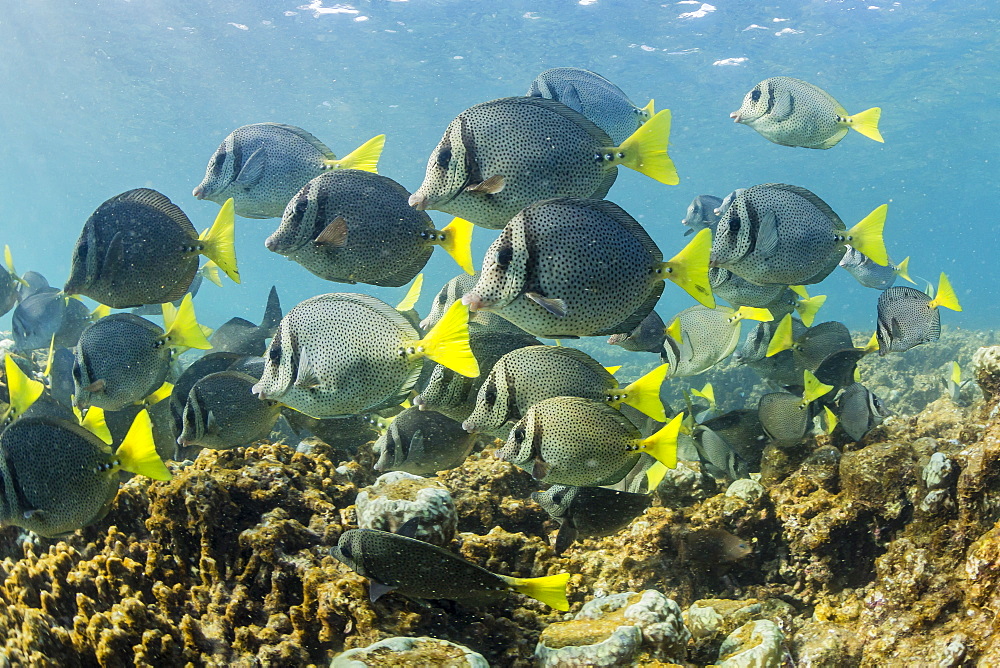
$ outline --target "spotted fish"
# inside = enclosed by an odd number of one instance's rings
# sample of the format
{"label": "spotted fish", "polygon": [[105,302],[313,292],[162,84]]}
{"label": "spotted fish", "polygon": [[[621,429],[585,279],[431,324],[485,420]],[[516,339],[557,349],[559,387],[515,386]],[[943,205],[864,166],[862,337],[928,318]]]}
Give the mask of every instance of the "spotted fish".
{"label": "spotted fish", "polygon": [[938,340],[940,336],[940,317],[939,306],[958,311],[962,310],[956,295],[946,275],[941,273],[938,288],[934,298],[916,289],[904,286],[893,286],[882,292],[877,303],[878,324],[876,332],[880,356],[893,352],[903,352],[917,345]]}

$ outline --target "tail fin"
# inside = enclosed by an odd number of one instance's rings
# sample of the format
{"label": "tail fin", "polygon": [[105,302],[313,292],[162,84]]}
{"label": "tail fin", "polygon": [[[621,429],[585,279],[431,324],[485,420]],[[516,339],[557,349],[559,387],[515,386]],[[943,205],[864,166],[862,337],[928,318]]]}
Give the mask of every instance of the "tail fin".
{"label": "tail fin", "polygon": [[137,403],[140,403],[145,406],[150,406],[155,404],[162,400],[170,397],[174,386],[170,382],[164,381],[160,387]]}
{"label": "tail fin", "polygon": [[819,295],[810,297],[803,286],[793,286],[803,289],[798,293],[802,298],[796,301],[795,309],[803,323],[808,327],[811,327],[819,310],[825,303],[827,299],[827,295]]}
{"label": "tail fin", "polygon": [[175,311],[170,303],[166,303],[162,305],[165,332],[164,337],[172,348],[195,348],[205,350],[211,349],[211,345],[196,320],[193,304],[190,293],[184,296],[179,307]]}
{"label": "tail fin", "polygon": [[837,417],[829,407],[824,405],[825,426],[824,433],[828,435],[834,431],[839,421]]}
{"label": "tail fin", "polygon": [[676,316],[664,330],[665,335],[670,337],[679,344],[683,343],[680,318]]}
{"label": "tail fin", "polygon": [[773,314],[768,309],[764,308],[745,306],[740,306],[734,313],[733,317],[737,320],[752,320],[762,322],[769,322],[774,320]]}
{"label": "tail fin", "polygon": [[472,236],[474,225],[469,221],[456,217],[441,231],[445,237],[438,243],[456,262],[465,273],[471,275],[475,273],[473,266],[471,247]]}
{"label": "tail fin", "polygon": [[432,360],[462,375],[472,378],[479,376],[480,372],[478,363],[469,346],[468,320],[469,316],[468,307],[460,301],[456,301],[426,335],[416,346],[423,349],[423,354]]}
{"label": "tail fin", "polygon": [[675,256],[661,265],[667,276],[671,280],[697,300],[701,304],[709,308],[714,308],[716,304],[709,280],[709,262],[712,245],[712,233],[710,229],[706,228],[698,232],[686,246]]}
{"label": "tail fin", "polygon": [[647,483],[647,491],[650,492],[655,491],[665,476],[668,469],[664,464],[656,460],[646,471]]}
{"label": "tail fin", "polygon": [[811,371],[805,369],[803,373],[804,381],[804,387],[802,408],[819,398],[825,395],[833,389],[833,386],[821,383]]}
{"label": "tail fin", "polygon": [[347,155],[340,159],[328,159],[324,163],[328,169],[355,169],[377,173],[377,164],[385,143],[385,135],[383,134],[372,138]]}
{"label": "tail fin", "polygon": [[219,273],[220,269],[218,265],[213,261],[209,260],[199,270],[203,277],[207,279],[219,287],[223,286]]}
{"label": "tail fin", "polygon": [[648,437],[638,441],[638,449],[644,451],[669,468],[677,467],[677,439],[684,413],[679,413],[657,432]]}
{"label": "tail fin", "polygon": [[849,127],[869,138],[880,143],[884,143],[884,140],[879,131],[878,126],[882,110],[878,107],[874,107],[848,117],[845,121],[847,122]]}
{"label": "tail fin", "polygon": [[239,285],[240,279],[235,251],[235,216],[233,199],[229,198],[222,206],[212,226],[201,233],[199,239],[204,245],[202,253],[217,265],[230,279]]}
{"label": "tail fin", "polygon": [[138,413],[116,454],[121,469],[157,480],[169,480],[173,477],[156,452],[152,431],[152,423],[147,411],[143,410]]}
{"label": "tail fin", "polygon": [[90,313],[90,317],[92,321],[96,321],[111,314],[111,307],[103,304],[98,304]]}
{"label": "tail fin", "polygon": [[569,604],[566,593],[567,584],[571,576],[569,573],[561,573],[556,575],[533,578],[514,578],[504,577],[511,588],[520,593],[540,601],[557,610],[565,612],[569,610]]}
{"label": "tail fin", "polygon": [[912,284],[916,285],[915,281],[913,281],[908,272],[908,265],[911,258],[907,255],[895,268],[895,273],[900,277]]}
{"label": "tail fin", "polygon": [[962,307],[959,303],[957,296],[945,273],[942,272],[939,279],[939,283],[935,298],[928,304],[933,308],[943,306],[955,311],[962,311]]}
{"label": "tail fin", "polygon": [[29,285],[16,271],[14,265],[11,251],[9,245],[4,245],[4,259],[7,270],[13,279],[21,285],[26,287]]}
{"label": "tail fin", "polygon": [[611,374],[614,375],[619,370],[622,368],[622,365],[616,365],[614,366],[603,367]]}
{"label": "tail fin", "polygon": [[882,204],[870,213],[861,221],[845,233],[845,241],[880,266],[888,266],[888,257],[883,238],[883,232],[887,210],[887,204]]}
{"label": "tail fin", "polygon": [[639,120],[640,118],[640,123],[644,123],[648,120],[655,115],[655,110],[654,101],[652,98],[645,106],[640,109]]}
{"label": "tail fin", "polygon": [[282,318],[282,310],[276,287],[272,286],[269,293],[261,323],[260,328],[269,332],[273,335],[279,325]]}
{"label": "tail fin", "polygon": [[113,438],[107,425],[103,408],[95,406],[90,406],[85,415],[74,405],[72,410],[81,426],[95,435],[108,445],[112,444]]}
{"label": "tail fin", "polygon": [[786,314],[779,323],[772,336],[766,352],[766,357],[771,357],[783,351],[791,348],[794,342],[793,336],[792,319],[791,314]]}
{"label": "tail fin", "polygon": [[958,363],[953,361],[951,364],[952,366],[952,370],[950,376],[952,382],[956,385],[961,385],[961,368]]}
{"label": "tail fin", "polygon": [[662,364],[621,390],[621,394],[625,397],[620,402],[631,406],[659,422],[667,421],[663,405],[660,399],[660,389],[666,377],[669,368],[667,364]]}
{"label": "tail fin", "polygon": [[424,277],[422,272],[415,277],[403,299],[394,307],[398,311],[408,311],[413,309],[420,296]]}
{"label": "tail fin", "polygon": [[710,382],[709,382],[700,390],[693,388],[691,390],[691,394],[706,399],[709,403],[710,408],[714,410],[717,406],[714,392],[714,388]]}
{"label": "tail fin", "polygon": [[8,353],[5,357],[5,371],[10,403],[7,416],[20,417],[41,396],[45,387],[43,383],[28,377],[15,362],[12,356]]}
{"label": "tail fin", "polygon": [[661,110],[643,124],[618,147],[609,150],[624,154],[619,163],[667,185],[677,185],[680,180],[675,167],[667,152],[671,123],[671,110]]}

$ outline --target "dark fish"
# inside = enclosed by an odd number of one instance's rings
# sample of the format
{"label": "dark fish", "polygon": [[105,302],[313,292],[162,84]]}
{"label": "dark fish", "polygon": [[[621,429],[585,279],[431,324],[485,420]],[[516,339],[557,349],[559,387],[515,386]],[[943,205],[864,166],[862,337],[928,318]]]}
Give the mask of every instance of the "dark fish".
{"label": "dark fish", "polygon": [[723,200],[717,197],[709,195],[700,195],[695,197],[689,205],[685,216],[681,223],[689,228],[684,232],[685,236],[699,231],[706,228],[710,229],[714,232],[719,219],[720,210],[723,204]]}
{"label": "dark fish", "polygon": [[490,310],[537,337],[566,338],[630,332],[654,307],[662,291],[664,278],[672,280],[703,304],[715,306],[708,280],[708,259],[711,243],[711,232],[703,231],[673,258],[663,263],[660,251],[641,225],[620,207],[608,201],[565,198],[536,202],[514,217],[488,249],[476,286],[461,299],[473,311]]}
{"label": "dark fish", "polygon": [[183,446],[198,445],[213,449],[227,449],[248,445],[269,435],[281,411],[280,405],[276,402],[258,399],[250,390],[258,380],[246,374],[232,371],[225,371],[209,374],[199,379],[190,390],[183,413],[183,427],[176,444]]}
{"label": "dark fish", "polygon": [[888,263],[882,235],[888,205],[881,205],[848,231],[840,218],[823,200],[804,188],[783,184],[763,184],[742,190],[722,215],[716,229],[712,249],[712,266],[724,268],[755,284],[807,285],[820,282],[837,267],[849,244],[879,264]]}
{"label": "dark fish", "polygon": [[56,347],[67,348],[76,346],[82,332],[91,321],[91,314],[85,305],[78,300],[69,297],[53,288],[48,288],[32,293],[21,301],[15,308],[12,315],[12,332],[16,350],[25,351],[48,348],[54,334]]}
{"label": "dark fish", "polygon": [[758,414],[762,428],[769,437],[779,445],[786,446],[799,442],[805,435],[813,415],[814,402],[834,389],[828,385],[821,384],[809,371],[805,371],[803,382],[804,390],[802,396],[784,392],[769,393],[762,396],[758,406]]}
{"label": "dark fish", "polygon": [[751,472],[760,471],[761,455],[768,440],[758,415],[758,411],[741,409],[721,415],[696,426],[693,432],[696,447],[702,464],[713,475],[727,476],[732,479],[747,478]]}
{"label": "dark fish", "polygon": [[827,92],[812,84],[790,77],[772,77],[762,81],[747,93],[739,110],[729,114],[735,122],[747,125],[772,142],[781,145],[819,149],[828,149],[837,144],[852,128],[865,136],[878,142],[884,142],[877,128],[882,109],[876,107],[851,115]]}
{"label": "dark fish", "polygon": [[120,469],[159,480],[169,480],[171,475],[157,455],[148,414],[141,412],[121,445],[115,452],[96,436],[75,423],[46,417],[26,417],[13,423],[0,434],[0,523],[16,525],[47,537],[67,534],[99,520],[106,513],[118,490]]}
{"label": "dark fish", "polygon": [[566,611],[570,608],[566,596],[566,587],[571,574],[565,573],[537,578],[515,578],[494,574],[444,549],[419,540],[388,532],[370,529],[353,529],[345,532],[339,538],[338,545],[331,550],[333,556],[359,574],[370,579],[370,597],[373,602],[385,593],[396,591],[407,596],[429,599],[449,599],[473,605],[489,604],[504,597],[513,590],[536,599],[558,610]]}
{"label": "dark fish", "polygon": [[183,428],[183,420],[184,410],[190,390],[198,380],[210,374],[229,370],[232,365],[244,357],[236,353],[224,352],[211,352],[194,361],[182,372],[173,385],[169,399],[170,412],[174,423],[174,439],[180,435]]}
{"label": "dark fish", "polygon": [[19,300],[24,300],[36,293],[49,290],[50,286],[46,278],[40,273],[33,271],[27,271],[21,278],[21,284],[18,290]]}
{"label": "dark fish", "polygon": [[562,554],[577,538],[610,536],[627,526],[651,504],[651,496],[597,487],[574,487],[563,485],[554,485],[545,491],[532,493],[531,498],[560,524],[554,547],[556,554]]}
{"label": "dark fish", "polygon": [[946,275],[942,273],[940,277],[936,297],[932,298],[919,290],[903,286],[895,286],[883,291],[879,298],[877,306],[878,322],[876,331],[880,356],[893,352],[903,352],[917,345],[938,340],[940,336],[940,306],[957,311],[962,310],[955,293]]}
{"label": "dark fish", "polygon": [[125,192],[104,202],[88,219],[74,249],[69,278],[64,288],[66,295],[82,294],[113,308],[125,308],[174,301],[188,292],[198,268],[200,254],[215,262],[234,282],[239,282],[234,243],[234,219],[232,205],[223,206],[212,226],[199,236],[188,217],[164,195],[154,190],[143,188]]}
{"label": "dark fish", "polygon": [[65,348],[56,348],[53,352],[52,360],[48,370],[49,382],[49,390],[53,399],[67,408],[71,408],[73,404],[72,397],[75,390],[72,372],[75,361],[75,356],[72,350]]}
{"label": "dark fish", "polygon": [[892,413],[884,405],[880,399],[860,383],[853,383],[844,390],[838,401],[838,420],[845,433],[855,441],[859,441],[874,427],[879,425]]}
{"label": "dark fish", "polygon": [[275,123],[259,123],[239,127],[226,137],[209,160],[204,179],[193,191],[193,197],[222,203],[233,197],[237,215],[249,218],[266,218],[281,217],[286,205],[301,187],[327,170],[352,168],[374,172],[384,144],[384,135],[378,135],[341,159],[337,159],[327,146],[307,131],[294,126]]}
{"label": "dark fish", "polygon": [[438,472],[458,467],[471,452],[475,443],[475,435],[466,432],[458,422],[436,411],[409,407],[391,419],[384,433],[379,436],[372,449],[380,456],[374,467],[376,471],[403,471],[414,475],[433,476]]}
{"label": "dark fish", "polygon": [[[747,366],[755,371],[764,379],[782,388],[800,384],[802,379],[802,370],[797,367],[790,348],[769,356],[767,354],[776,331],[780,323],[776,321],[757,323],[750,332],[735,356],[736,362]],[[797,338],[804,334],[808,329],[799,319],[791,318],[793,337]]]}
{"label": "dark fish", "polygon": [[281,306],[275,287],[272,285],[260,325],[256,325],[242,318],[236,317],[230,319],[216,330],[211,337],[212,350],[216,352],[230,352],[245,356],[261,357],[267,348],[266,341],[275,335],[282,316]]}
{"label": "dark fish", "polygon": [[581,114],[560,102],[536,97],[510,97],[479,104],[464,111],[448,126],[442,139],[430,155],[423,184],[410,198],[410,205],[420,210],[434,209],[455,215],[487,228],[500,229],[522,209],[539,200],[563,197],[602,199],[616,178],[618,165],[630,167],[666,184],[676,185],[680,180],[666,151],[670,127],[670,110],[659,111],[619,146],[601,129]]}
{"label": "dark fish", "polygon": [[715,528],[706,528],[686,532],[683,536],[683,559],[709,565],[725,564],[737,561],[751,554],[753,550],[744,540],[726,530]]}
{"label": "dark fish", "polygon": [[607,133],[615,144],[621,144],[655,113],[652,99],[644,108],[637,107],[620,88],[605,78],[591,71],[572,67],[563,67],[546,70],[536,77],[525,96],[539,97],[558,101],[583,115]]}
{"label": "dark fish", "polygon": [[398,183],[384,176],[357,170],[339,170],[318,176],[307,183],[289,200],[278,229],[265,240],[266,248],[296,262],[323,279],[351,284],[358,283],[395,287],[407,284],[421,271],[429,259],[435,246],[440,246],[469,274],[473,273],[471,250],[472,224],[458,217],[439,231],[428,215],[409,206],[410,193]]}
{"label": "dark fish", "polygon": [[663,355],[663,347],[666,336],[664,323],[656,311],[651,311],[631,332],[614,334],[609,337],[607,344],[620,346],[624,349],[634,352],[651,352]]}
{"label": "dark fish", "polygon": [[[148,304],[130,309],[131,314],[145,317],[148,316],[159,316],[162,312],[161,304]],[[197,296],[203,281],[203,275],[202,271],[204,267],[196,273],[188,291],[193,298]],[[171,302],[174,307],[178,309],[183,297]],[[213,262],[211,266],[215,267]]]}
{"label": "dark fish", "polygon": [[735,307],[743,306],[760,307],[767,307],[777,300],[786,291],[787,286],[779,284],[758,285],[749,281],[726,269],[719,267],[712,267],[709,272],[709,279],[710,285],[716,297],[720,298]]}

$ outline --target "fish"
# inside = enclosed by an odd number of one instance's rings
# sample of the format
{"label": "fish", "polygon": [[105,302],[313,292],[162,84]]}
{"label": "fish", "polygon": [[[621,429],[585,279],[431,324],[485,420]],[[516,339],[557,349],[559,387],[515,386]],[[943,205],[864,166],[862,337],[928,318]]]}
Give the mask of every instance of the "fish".
{"label": "fish", "polygon": [[395,416],[375,442],[373,449],[379,456],[374,468],[378,472],[403,471],[414,475],[433,476],[439,471],[447,470],[460,466],[472,451],[476,437],[463,429],[460,423],[435,410],[421,410],[413,405]]}
{"label": "fish", "polygon": [[[421,329],[425,331],[432,327],[455,301],[460,301],[464,295],[474,287],[479,277],[479,271],[471,275],[464,273],[457,275],[445,283],[434,298],[431,308],[427,315],[419,324]],[[477,324],[489,330],[525,334],[520,328],[501,317],[491,312],[481,310],[470,314],[470,324]]]}
{"label": "fish", "polygon": [[215,262],[236,284],[240,282],[235,253],[233,206],[224,204],[212,226],[199,235],[188,217],[166,196],[152,189],[140,188],[120,194],[104,202],[87,220],[73,250],[69,277],[62,291],[68,295],[82,294],[113,308],[127,308],[173,301],[188,292],[198,269],[200,254]]}
{"label": "fish", "polygon": [[260,325],[256,325],[242,318],[236,317],[230,319],[216,330],[210,337],[213,352],[230,352],[245,356],[262,356],[267,348],[267,340],[274,336],[282,317],[282,310],[276,289],[273,285],[270,290],[262,319]]}
{"label": "fish", "polygon": [[269,250],[296,262],[322,279],[350,284],[359,283],[395,287],[407,284],[421,271],[429,259],[435,246],[443,248],[467,274],[474,274],[471,247],[473,224],[458,217],[438,231],[428,214],[408,206],[410,192],[388,177],[359,170],[339,170],[319,175],[303,186],[289,201],[278,229],[267,238],[265,245]]}
{"label": "fish", "polygon": [[845,388],[838,400],[838,411],[837,415],[839,424],[847,435],[856,442],[861,440],[870,430],[879,425],[892,414],[877,396],[860,383],[856,382]]}
{"label": "fish", "polygon": [[735,562],[751,554],[753,550],[743,539],[723,529],[717,528],[704,528],[684,532],[681,542],[682,547],[680,556],[681,562],[699,562],[705,565],[715,565]]}
{"label": "fish", "polygon": [[689,228],[683,233],[686,236],[706,228],[714,231],[719,219],[723,200],[711,195],[700,195],[695,197],[689,205],[685,216],[681,223]]}
{"label": "fish", "polygon": [[947,395],[956,405],[964,405],[961,400],[963,390],[976,382],[972,379],[962,380],[961,366],[954,361],[949,364],[950,372],[942,381],[945,387]]}
{"label": "fish", "polygon": [[114,451],[94,434],[74,422],[42,417],[25,417],[8,426],[0,435],[0,523],[18,526],[46,537],[65,535],[100,520],[109,509],[119,487],[119,471],[124,470],[158,480],[170,480],[171,474],[156,453],[149,416],[144,410],[135,420],[120,447]]}
{"label": "fish", "polygon": [[468,309],[458,301],[422,339],[408,320],[389,305],[371,296],[351,293],[330,293],[310,298],[296,305],[282,320],[267,352],[264,373],[252,390],[259,398],[275,400],[317,419],[367,413],[398,405],[415,385],[427,359],[440,363],[467,377],[478,377],[479,369],[468,342]]}
{"label": "fish", "polygon": [[177,444],[181,446],[199,445],[211,449],[228,449],[249,445],[254,442],[268,437],[281,412],[281,407],[277,402],[259,399],[250,392],[258,379],[244,373],[233,371],[223,371],[209,374],[197,380],[190,390],[184,407],[182,431],[177,438]]}
{"label": "fish", "polygon": [[881,205],[848,231],[842,220],[823,200],[807,189],[786,184],[762,184],[743,190],[720,218],[713,240],[711,266],[724,268],[755,284],[807,285],[820,282],[836,268],[850,245],[880,265],[888,263],[883,237],[887,205]]}
{"label": "fish", "polygon": [[[188,291],[192,296],[192,298],[196,297],[205,278],[214,275],[214,278],[208,279],[222,288],[222,281],[218,277],[218,266],[213,262],[209,261],[197,271],[191,284]],[[160,304],[148,304],[142,306],[131,308],[130,312],[135,315],[144,316],[156,316],[161,314],[162,310]],[[175,307],[179,307],[182,297],[171,302]]]}
{"label": "fish", "polygon": [[828,149],[839,143],[851,128],[879,143],[884,142],[878,128],[881,112],[880,107],[873,107],[853,115],[849,114],[840,103],[824,90],[810,83],[790,77],[771,77],[760,82],[747,93],[740,108],[729,115],[735,122],[749,126],[771,142],[782,145],[818,149]]}
{"label": "fish", "polygon": [[794,364],[801,370],[817,371],[831,354],[844,350],[854,350],[853,340],[849,330],[840,322],[832,321],[821,323],[808,328],[797,337],[793,337],[792,315],[786,315],[779,324],[768,346],[767,355],[772,356],[784,350],[792,350]]}
{"label": "fish", "polygon": [[650,437],[642,438],[638,429],[622,414],[605,403],[586,398],[561,396],[544,400],[532,406],[513,427],[504,445],[496,451],[496,457],[525,469],[540,482],[578,486],[597,486],[612,485],[622,480],[634,467],[643,452],[648,453],[668,468],[676,467],[677,438],[683,414],[677,415]]}
{"label": "fish", "polygon": [[432,410],[442,413],[460,424],[469,417],[475,406],[479,390],[498,360],[510,351],[528,346],[542,345],[531,335],[492,331],[470,322],[469,327],[469,344],[478,364],[480,374],[475,378],[468,378],[440,364],[435,364],[427,382],[413,400],[414,405],[421,410]]}
{"label": "fish", "polygon": [[819,309],[826,303],[827,295],[810,296],[804,285],[789,286],[773,301],[764,307],[769,310],[776,321],[780,320],[786,315],[796,312],[805,326],[812,326]]}
{"label": "fish", "polygon": [[617,345],[632,352],[649,352],[663,355],[663,348],[666,335],[664,322],[656,311],[652,311],[629,333],[612,334],[606,342],[610,345]]}
{"label": "fish", "polygon": [[881,293],[877,305],[877,328],[876,332],[879,355],[883,356],[891,352],[904,352],[918,345],[938,340],[940,336],[940,306],[961,312],[962,308],[947,276],[942,271],[934,299],[919,290],[904,286],[892,286]]}
{"label": "fish", "polygon": [[767,443],[767,437],[759,418],[758,411],[749,409],[738,409],[713,418],[695,426],[692,432],[696,449],[703,467],[712,475],[725,476],[733,480],[750,477],[750,473],[760,470],[763,450]]}
{"label": "fish", "polygon": [[69,348],[54,348],[51,352],[45,375],[49,378],[49,392],[54,400],[68,408],[73,406],[73,392],[75,391],[72,371],[75,361],[75,353]]}
{"label": "fish", "polygon": [[245,358],[237,353],[227,352],[209,352],[186,367],[173,384],[168,404],[174,425],[174,440],[180,435],[183,429],[184,410],[190,391],[198,380],[210,374],[229,370],[234,364]]}
{"label": "fish", "polygon": [[259,219],[281,217],[287,204],[304,185],[327,170],[336,169],[356,169],[375,172],[385,139],[384,135],[376,136],[339,160],[327,146],[302,128],[278,123],[258,123],[239,127],[226,137],[209,160],[204,178],[191,194],[196,198],[209,200],[222,204],[229,198],[234,199],[235,213],[243,217]]}
{"label": "fish", "polygon": [[[7,395],[7,406],[0,414],[0,429],[2,429],[26,413],[37,401],[43,394],[45,387],[43,383],[33,378],[30,369],[31,361],[6,353],[4,357],[4,389]],[[22,365],[30,370],[26,372]]]}
{"label": "fish", "polygon": [[106,411],[117,411],[148,396],[161,387],[167,375],[172,349],[191,348],[208,349],[210,345],[197,323],[191,299],[188,295],[175,315],[164,308],[165,329],[145,319],[130,313],[117,313],[101,318],[87,327],[81,335],[73,370],[75,403],[81,410],[91,405],[99,406]]}
{"label": "fish", "polygon": [[[678,357],[675,364],[670,367],[670,377],[680,377],[696,375],[705,371],[732,354],[739,342],[742,321],[746,319],[761,321],[771,320],[771,314],[765,309],[756,309],[749,307],[741,307],[737,309],[721,306],[712,309],[699,305],[683,310],[673,318],[667,328],[668,337],[678,341]],[[671,328],[679,329],[672,338],[669,334]]]}
{"label": "fish", "polygon": [[559,526],[554,545],[555,554],[560,555],[579,538],[590,537],[596,538],[613,535],[627,526],[651,505],[652,499],[651,495],[626,492],[599,487],[575,487],[563,485],[553,485],[548,490],[533,492],[530,497],[543,508],[549,516],[558,522]]}
{"label": "fish", "polygon": [[546,70],[537,76],[531,84],[526,96],[557,100],[584,116],[606,132],[616,146],[621,144],[655,113],[653,100],[641,108],[634,104],[620,88],[599,74],[575,67],[561,67]]}
{"label": "fish", "polygon": [[565,593],[570,573],[534,578],[515,578],[492,573],[440,547],[406,536],[374,529],[351,529],[342,533],[331,554],[358,574],[368,578],[370,598],[372,603],[386,593],[394,591],[407,596],[425,599],[448,599],[471,605],[484,605],[498,600],[515,591],[540,601],[560,611],[567,611],[570,607]]}
{"label": "fish", "polygon": [[762,428],[770,439],[780,446],[786,446],[796,444],[804,437],[812,416],[812,407],[815,401],[831,392],[832,386],[820,383],[812,373],[807,370],[803,372],[803,395],[799,396],[786,392],[776,392],[763,395],[758,403],[758,414]]}
{"label": "fish", "polygon": [[714,294],[734,307],[747,306],[758,308],[768,307],[779,299],[787,291],[787,286],[780,284],[758,285],[751,282],[726,269],[719,267],[712,267],[709,271],[709,283]]}
{"label": "fish", "polygon": [[18,303],[12,314],[12,334],[16,350],[27,351],[48,348],[54,337],[56,346],[62,348],[68,348],[76,346],[82,332],[91,321],[91,313],[81,301],[67,296],[53,287],[32,292]]}
{"label": "fish", "polygon": [[553,346],[535,345],[519,348],[505,354],[496,362],[479,389],[473,411],[462,424],[467,430],[502,434],[505,426],[521,419],[533,405],[552,397],[581,397],[605,403],[610,406],[628,405],[660,421],[665,421],[665,409],[660,398],[660,388],[668,371],[664,364],[623,388],[609,371],[585,352],[574,348]]}
{"label": "fish", "polygon": [[711,233],[706,230],[695,236],[688,245],[670,260],[663,262],[659,249],[638,222],[616,204],[603,200],[563,198],[536,202],[514,217],[487,250],[476,286],[461,298],[471,311],[490,310],[535,336],[550,338],[569,338],[630,332],[652,310],[662,292],[664,279],[670,279],[709,308],[715,304],[708,281],[708,257],[711,246]]}
{"label": "fish", "polygon": [[20,289],[25,283],[17,273],[14,267],[11,252],[9,246],[5,245],[4,249],[5,261],[5,266],[0,268],[0,316],[1,316],[12,310],[20,299]]}
{"label": "fish", "polygon": [[[783,320],[757,323],[735,355],[736,363],[749,367],[766,380],[778,386],[785,387],[796,385],[802,380],[802,369],[797,368],[790,348],[769,356],[767,355],[777,329]],[[793,339],[799,337],[809,329],[798,318],[790,318],[793,329]]]}
{"label": "fish", "polygon": [[291,409],[283,408],[282,415],[296,435],[300,438],[312,435],[332,447],[350,453],[356,453],[359,447],[375,440],[380,436],[379,432],[367,417],[359,415],[339,418],[317,419]]}
{"label": "fish", "polygon": [[911,283],[915,283],[910,277],[908,271],[909,257],[904,258],[898,265],[889,260],[886,266],[879,265],[852,247],[848,247],[844,256],[838,264],[847,271],[863,286],[880,290],[885,290],[893,285],[898,276]]}
{"label": "fish", "polygon": [[667,151],[671,118],[669,110],[660,110],[619,146],[601,129],[581,114],[558,101],[535,97],[509,97],[478,104],[465,110],[451,122],[429,158],[423,183],[409,199],[410,205],[419,210],[434,209],[457,216],[489,229],[501,229],[521,210],[539,200],[563,197],[603,199],[614,183],[618,165],[629,167],[665,184],[676,185],[680,180]]}

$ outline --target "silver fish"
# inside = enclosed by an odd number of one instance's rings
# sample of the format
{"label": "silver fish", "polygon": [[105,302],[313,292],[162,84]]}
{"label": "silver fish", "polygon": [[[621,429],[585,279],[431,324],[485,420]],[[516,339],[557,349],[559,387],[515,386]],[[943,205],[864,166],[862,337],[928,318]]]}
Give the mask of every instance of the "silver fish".
{"label": "silver fish", "polygon": [[713,233],[718,222],[723,204],[723,200],[717,197],[709,195],[700,195],[695,197],[689,205],[685,217],[681,220],[682,224],[688,227],[684,234],[686,236],[706,228],[711,229]]}
{"label": "silver fish", "polygon": [[897,277],[901,277],[906,280],[913,283],[908,273],[909,256],[897,265],[890,262],[884,266],[878,264],[852,247],[848,247],[847,252],[838,264],[848,271],[862,286],[880,290],[885,290],[893,285]]}
{"label": "silver fish", "polygon": [[844,389],[838,401],[838,412],[839,424],[847,435],[855,441],[860,441],[869,431],[883,422],[885,418],[893,413],[885,407],[884,403],[861,383],[853,383]]}
{"label": "silver fish", "polygon": [[903,286],[892,286],[881,293],[877,305],[877,315],[878,319],[876,332],[879,348],[879,355],[883,356],[890,352],[903,352],[917,345],[938,340],[940,336],[940,306],[957,311],[962,311],[957,297],[946,276],[942,272],[937,292],[934,298],[916,289]]}
{"label": "silver fish", "polygon": [[379,458],[374,467],[376,471],[404,471],[414,475],[433,476],[439,471],[451,469],[460,465],[472,451],[476,437],[463,429],[460,423],[434,410],[420,410],[414,406],[406,409],[393,418],[385,431],[375,442],[373,449]]}

